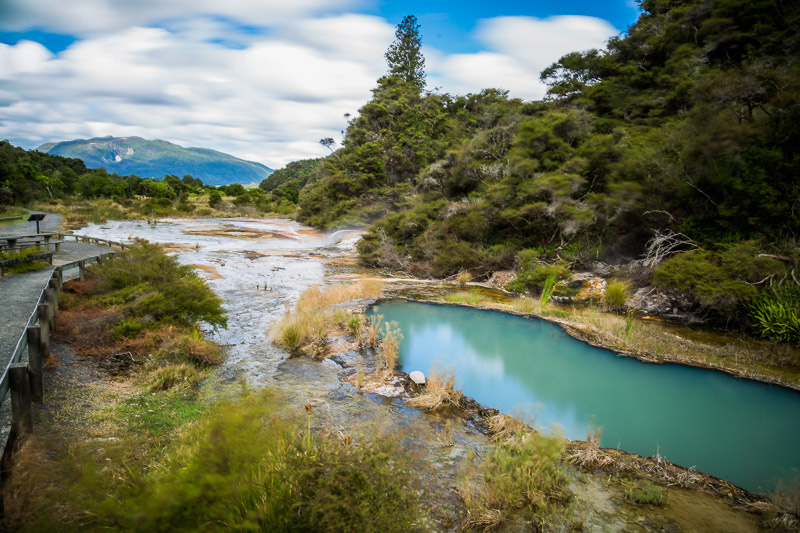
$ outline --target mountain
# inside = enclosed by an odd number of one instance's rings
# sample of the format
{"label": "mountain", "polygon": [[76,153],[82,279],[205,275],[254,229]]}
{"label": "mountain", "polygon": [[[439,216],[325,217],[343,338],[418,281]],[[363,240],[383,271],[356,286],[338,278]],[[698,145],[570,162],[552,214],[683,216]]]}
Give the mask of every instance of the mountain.
{"label": "mountain", "polygon": [[187,148],[162,140],[149,140],[138,137],[106,137],[46,143],[36,149],[49,154],[80,159],[90,168],[104,168],[109,172],[115,172],[120,175],[135,174],[145,178],[161,178],[168,174],[182,176],[189,174],[207,184],[216,185],[258,183],[271,174],[274,170],[259,163],[243,160],[218,151],[202,148]]}

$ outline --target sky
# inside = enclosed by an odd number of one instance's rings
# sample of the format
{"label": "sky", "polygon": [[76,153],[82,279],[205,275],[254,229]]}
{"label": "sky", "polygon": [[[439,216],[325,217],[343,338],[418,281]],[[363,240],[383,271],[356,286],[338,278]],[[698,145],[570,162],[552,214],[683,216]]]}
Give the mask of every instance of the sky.
{"label": "sky", "polygon": [[427,90],[458,95],[495,87],[508,90],[510,96],[530,101],[544,97],[546,89],[538,73],[567,52],[602,48],[608,39],[625,31],[641,13],[634,0],[583,1],[505,1],[253,0],[0,0],[0,138],[30,150],[45,142],[104,136],[135,136],[218,150],[277,169],[295,160],[326,155],[329,151],[317,142],[328,136],[341,143],[347,113],[354,115],[369,100],[377,79],[388,71],[383,54],[394,39],[395,26],[409,13],[418,17],[426,62]]}

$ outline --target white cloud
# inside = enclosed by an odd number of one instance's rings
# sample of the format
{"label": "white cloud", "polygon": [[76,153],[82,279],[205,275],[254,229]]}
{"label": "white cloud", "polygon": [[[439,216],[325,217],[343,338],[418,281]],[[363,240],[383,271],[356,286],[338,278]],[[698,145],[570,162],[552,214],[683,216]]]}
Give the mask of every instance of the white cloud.
{"label": "white cloud", "polygon": [[[369,99],[376,80],[387,71],[383,55],[394,36],[394,26],[380,18],[366,15],[306,16],[332,6],[351,5],[359,0],[297,0],[290,3],[230,1],[86,0],[81,2],[8,0],[0,6],[0,28],[22,28],[21,16],[33,17],[37,27],[85,32],[84,37],[56,55],[37,43],[23,40],[12,46],[0,44],[0,137],[30,149],[44,142],[107,135],[159,138],[187,146],[209,147],[277,167],[300,158],[322,156],[328,152],[316,142],[325,136],[339,140],[346,125],[343,113],[354,114]],[[486,50],[471,54],[448,55],[425,46],[429,88],[457,94],[494,86],[510,90],[511,96],[532,99],[544,95],[538,72],[567,52],[600,46],[618,31],[600,19],[573,16],[548,18],[502,17],[480,21],[475,34]],[[233,18],[272,27],[267,31],[243,29]],[[161,27],[147,27],[148,21],[176,16]]]}
{"label": "white cloud", "polygon": [[316,142],[323,137],[340,138],[340,130],[345,128],[344,112],[353,114],[368,100],[376,79],[386,70],[380,54],[379,61],[366,60],[367,50],[384,50],[394,33],[391,25],[374,17],[352,15],[297,22],[295,27],[304,29],[293,41],[291,32],[257,40],[244,48],[231,48],[207,41],[207,34],[191,36],[192,32],[136,27],[80,40],[56,56],[37,43],[22,41],[13,46],[0,45],[0,137],[30,148],[47,141],[106,135],[160,138],[184,145],[207,147],[258,160],[276,168],[298,158],[320,156],[327,151]]}
{"label": "white cloud", "polygon": [[457,87],[462,91],[476,92],[483,88],[494,87],[509,90],[512,96],[528,99],[542,98],[547,87],[538,80],[541,71],[567,53],[595,48],[603,48],[606,41],[620,32],[604,19],[582,16],[555,16],[544,19],[529,17],[501,17],[480,20],[475,35],[488,51],[472,54],[456,54],[436,62],[437,70],[431,78],[448,87]]}
{"label": "white cloud", "polygon": [[0,6],[0,28],[12,31],[22,30],[35,26],[49,30],[83,35],[109,32],[131,27],[161,23],[173,19],[184,19],[207,15],[227,18],[257,26],[271,26],[316,14],[353,8],[363,4],[363,0],[260,0],[256,2],[249,0],[88,0],[71,1],[56,0],[4,0]]}

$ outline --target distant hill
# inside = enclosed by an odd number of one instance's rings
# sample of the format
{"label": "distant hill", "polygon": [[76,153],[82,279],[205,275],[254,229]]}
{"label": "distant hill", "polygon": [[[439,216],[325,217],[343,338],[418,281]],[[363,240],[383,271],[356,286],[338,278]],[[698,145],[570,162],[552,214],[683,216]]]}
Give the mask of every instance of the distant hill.
{"label": "distant hill", "polygon": [[256,162],[246,161],[218,151],[202,148],[187,148],[162,140],[149,140],[138,137],[108,137],[44,143],[36,149],[49,154],[80,159],[90,168],[104,168],[108,171],[122,175],[135,174],[144,178],[161,178],[169,173],[180,177],[189,174],[207,184],[216,185],[259,183],[273,172],[271,168]]}

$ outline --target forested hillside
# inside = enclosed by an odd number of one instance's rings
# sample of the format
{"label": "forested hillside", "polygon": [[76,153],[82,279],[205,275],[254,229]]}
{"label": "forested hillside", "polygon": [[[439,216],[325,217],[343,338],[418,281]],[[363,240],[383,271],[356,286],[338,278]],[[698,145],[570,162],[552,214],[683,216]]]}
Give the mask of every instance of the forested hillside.
{"label": "forested hillside", "polygon": [[[527,288],[535,289],[550,272],[563,276],[596,260],[617,264],[635,259],[659,243],[675,252],[683,250],[681,275],[664,272],[655,279],[662,287],[682,290],[713,307],[730,309],[738,301],[756,296],[759,280],[792,280],[798,259],[797,236],[800,229],[800,26],[799,3],[764,0],[641,1],[643,13],[627,33],[611,40],[606,49],[568,54],[540,74],[550,88],[545,101],[524,103],[497,89],[463,97],[426,92],[403,76],[402,67],[393,66],[348,128],[343,147],[326,159],[317,179],[300,194],[300,219],[321,227],[335,227],[373,223],[358,249],[367,264],[400,268],[419,275],[448,276],[466,268],[478,276],[517,266],[542,271]],[[684,279],[688,268],[696,279]]]}

